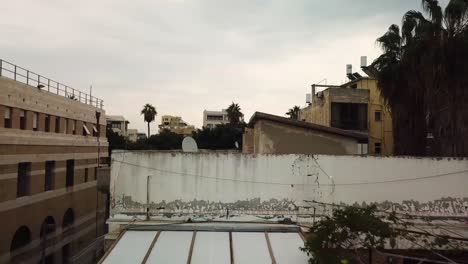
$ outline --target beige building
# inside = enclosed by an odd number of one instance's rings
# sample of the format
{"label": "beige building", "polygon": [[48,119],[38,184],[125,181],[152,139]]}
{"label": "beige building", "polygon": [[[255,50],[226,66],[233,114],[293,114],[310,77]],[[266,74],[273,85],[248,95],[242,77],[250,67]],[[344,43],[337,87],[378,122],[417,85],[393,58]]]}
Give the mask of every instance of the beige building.
{"label": "beige building", "polygon": [[175,116],[165,115],[161,117],[161,123],[159,126],[159,133],[160,133],[165,130],[168,130],[174,133],[186,136],[190,136],[195,129],[195,127],[184,122],[180,116]]}
{"label": "beige building", "polygon": [[[312,98],[311,104],[307,107],[301,110],[300,116],[300,120],[325,126],[338,128],[348,130],[364,132],[369,135],[369,153],[375,155],[393,155],[393,144],[392,121],[390,111],[386,106],[377,86],[377,80],[366,77],[361,77],[339,86],[329,85],[313,85]],[[318,92],[314,91],[316,87],[324,87],[325,90]]]}
{"label": "beige building", "polygon": [[0,263],[94,263],[103,252],[103,236],[106,232],[107,205],[109,172],[105,114],[100,100],[16,66],[0,60],[0,220]]}
{"label": "beige building", "polygon": [[119,115],[110,115],[106,116],[106,121],[108,128],[109,128],[114,132],[122,136],[127,137],[128,135],[128,127],[129,121],[124,118],[126,117]]}
{"label": "beige building", "polygon": [[204,110],[203,115],[203,127],[213,128],[218,125],[223,124],[229,123],[229,119],[227,113],[228,112],[224,109],[221,111],[214,111]]}
{"label": "beige building", "polygon": [[320,154],[343,155],[348,155],[367,154],[367,134],[339,129],[335,128],[268,114],[257,112],[251,118],[249,122],[249,128],[246,128],[243,137],[243,153],[264,154]]}

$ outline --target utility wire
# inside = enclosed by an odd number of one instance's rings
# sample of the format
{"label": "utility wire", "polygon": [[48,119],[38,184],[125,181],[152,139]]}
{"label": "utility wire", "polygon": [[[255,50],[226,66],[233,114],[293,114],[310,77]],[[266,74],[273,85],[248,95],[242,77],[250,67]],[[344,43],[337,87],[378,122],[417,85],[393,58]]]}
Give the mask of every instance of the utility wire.
{"label": "utility wire", "polygon": [[[112,159],[112,161],[119,163],[128,165],[147,169],[171,174],[182,175],[204,178],[218,180],[249,183],[258,184],[283,185],[285,186],[288,185],[309,185],[313,186],[318,185],[315,183],[311,184],[295,183],[288,183],[270,182],[258,181],[238,180],[234,179],[220,178],[198,174],[189,173],[158,169],[153,167],[145,166],[128,162],[122,160],[118,160]],[[411,178],[381,181],[362,182],[348,183],[320,184],[323,186],[345,186],[362,185],[379,184],[400,182],[413,181],[450,176],[462,173],[468,172],[468,169],[459,171],[441,174],[426,176]],[[318,168],[322,171],[324,169]]]}

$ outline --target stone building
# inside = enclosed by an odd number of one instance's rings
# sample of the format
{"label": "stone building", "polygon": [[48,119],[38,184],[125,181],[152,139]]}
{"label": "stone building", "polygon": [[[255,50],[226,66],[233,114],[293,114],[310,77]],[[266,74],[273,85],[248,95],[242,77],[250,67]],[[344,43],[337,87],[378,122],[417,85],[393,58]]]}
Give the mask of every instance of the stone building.
{"label": "stone building", "polygon": [[243,137],[243,153],[264,154],[323,154],[344,155],[367,154],[367,134],[340,129],[292,119],[263,113],[256,111],[249,121],[249,128],[246,128]]}
{"label": "stone building", "polygon": [[393,155],[393,138],[391,114],[382,97],[377,86],[377,80],[369,77],[361,77],[341,85],[317,85],[317,87],[325,87],[325,90],[317,92],[315,90],[316,85],[312,85],[312,99],[309,106],[300,110],[300,120],[325,126],[368,133],[369,139],[369,154],[378,155]]}
{"label": "stone building", "polygon": [[105,114],[101,100],[6,62],[0,60],[0,220],[0,263],[93,263],[103,253],[103,236],[107,231],[105,220],[107,216],[109,172]]}
{"label": "stone building", "polygon": [[204,110],[203,113],[203,127],[213,128],[217,126],[218,125],[225,124],[229,123],[229,119],[227,113],[228,112],[224,109],[221,111],[216,111]]}
{"label": "stone building", "polygon": [[185,121],[184,122],[180,116],[175,116],[165,115],[161,117],[161,123],[159,126],[159,131],[160,133],[165,130],[168,130],[174,133],[179,134],[185,136],[190,136],[195,129],[196,128],[192,125],[188,125]]}

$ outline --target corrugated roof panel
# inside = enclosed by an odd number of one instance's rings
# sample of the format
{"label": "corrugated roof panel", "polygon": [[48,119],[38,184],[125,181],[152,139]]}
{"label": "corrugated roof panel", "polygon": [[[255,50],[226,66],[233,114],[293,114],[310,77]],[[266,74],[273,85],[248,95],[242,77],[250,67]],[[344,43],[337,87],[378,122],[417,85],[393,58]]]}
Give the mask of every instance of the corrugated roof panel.
{"label": "corrugated roof panel", "polygon": [[260,264],[264,263],[267,264],[271,264],[272,262],[271,257],[270,257],[266,240],[264,233],[232,232],[233,239],[234,259],[235,264],[253,264],[251,263]]}
{"label": "corrugated roof panel", "polygon": [[298,248],[305,246],[303,241],[298,233],[268,233],[269,238],[273,253],[274,256],[278,264],[286,263],[289,264],[308,264],[308,256]]}
{"label": "corrugated roof panel", "polygon": [[193,264],[230,264],[230,252],[229,237],[229,233],[225,232],[197,232],[191,262]]}
{"label": "corrugated roof panel", "polygon": [[[187,262],[190,246],[193,234],[193,232],[179,231],[162,231],[146,263],[165,264],[163,263],[178,264],[186,264]],[[136,262],[130,262],[133,263],[138,263]]]}
{"label": "corrugated roof panel", "polygon": [[103,262],[103,264],[117,264],[140,263],[144,259],[145,255],[157,233],[156,231],[127,231],[120,239],[107,257]]}

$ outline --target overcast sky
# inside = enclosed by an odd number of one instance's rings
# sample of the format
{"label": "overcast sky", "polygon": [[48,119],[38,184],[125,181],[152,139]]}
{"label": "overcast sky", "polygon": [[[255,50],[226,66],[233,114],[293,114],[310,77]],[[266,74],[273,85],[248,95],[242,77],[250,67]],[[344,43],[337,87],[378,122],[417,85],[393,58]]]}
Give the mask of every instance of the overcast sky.
{"label": "overcast sky", "polygon": [[399,24],[404,13],[411,9],[421,10],[419,0],[271,0],[237,0],[233,1],[213,0],[40,0],[17,0],[2,2],[0,24],[0,49],[2,58],[83,91],[89,91],[89,86],[93,85],[93,94],[104,100],[106,114],[124,115],[130,122],[130,127],[146,131],[140,111],[145,102],[157,107],[158,115],[151,128],[156,132],[162,114],[179,115],[186,121],[198,127],[202,125],[202,110],[219,110],[234,102],[239,103],[247,120],[257,110],[282,116],[293,105],[305,106],[305,94],[310,91],[310,85],[326,78],[329,84],[342,84],[345,80],[345,64],[353,64],[354,71],[359,69],[360,56],[367,55],[369,64],[381,53],[374,40],[384,33],[391,23]]}

